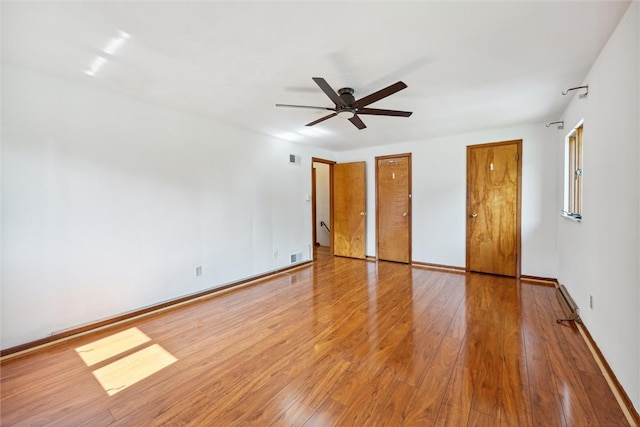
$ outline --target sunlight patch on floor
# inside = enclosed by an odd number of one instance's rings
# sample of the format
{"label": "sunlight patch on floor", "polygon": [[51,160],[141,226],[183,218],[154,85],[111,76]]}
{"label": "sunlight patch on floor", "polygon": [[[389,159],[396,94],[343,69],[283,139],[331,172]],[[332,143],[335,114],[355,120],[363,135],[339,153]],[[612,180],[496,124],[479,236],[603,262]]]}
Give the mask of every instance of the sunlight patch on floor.
{"label": "sunlight patch on floor", "polygon": [[[175,357],[158,344],[153,344],[120,358],[93,371],[94,376],[110,397],[122,390],[152,375],[177,361]],[[75,349],[86,365],[90,367],[129,352],[137,347],[150,343],[152,339],[138,329],[134,327],[82,346]]]}
{"label": "sunlight patch on floor", "polygon": [[158,344],[154,344],[137,352],[127,356],[94,371],[93,374],[108,394],[111,396],[148,377],[177,361],[177,359]]}
{"label": "sunlight patch on floor", "polygon": [[137,328],[134,327],[88,344],[75,349],[87,366],[92,366],[105,360],[150,341],[149,337]]}

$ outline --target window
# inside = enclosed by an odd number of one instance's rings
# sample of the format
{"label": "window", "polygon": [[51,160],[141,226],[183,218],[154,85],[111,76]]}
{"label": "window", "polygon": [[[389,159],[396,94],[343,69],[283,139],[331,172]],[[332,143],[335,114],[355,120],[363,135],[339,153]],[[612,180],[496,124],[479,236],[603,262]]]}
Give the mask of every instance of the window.
{"label": "window", "polygon": [[583,164],[583,125],[582,122],[570,132],[566,139],[565,150],[565,196],[563,214],[568,217],[578,220],[582,218],[582,186]]}

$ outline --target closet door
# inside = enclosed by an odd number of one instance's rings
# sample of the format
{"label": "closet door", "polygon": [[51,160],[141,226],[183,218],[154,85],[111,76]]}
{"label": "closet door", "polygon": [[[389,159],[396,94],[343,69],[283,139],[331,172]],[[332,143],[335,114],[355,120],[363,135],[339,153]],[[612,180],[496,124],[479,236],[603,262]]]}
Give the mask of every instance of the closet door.
{"label": "closet door", "polygon": [[391,156],[376,157],[376,215],[377,259],[406,263],[411,263],[411,153]]}

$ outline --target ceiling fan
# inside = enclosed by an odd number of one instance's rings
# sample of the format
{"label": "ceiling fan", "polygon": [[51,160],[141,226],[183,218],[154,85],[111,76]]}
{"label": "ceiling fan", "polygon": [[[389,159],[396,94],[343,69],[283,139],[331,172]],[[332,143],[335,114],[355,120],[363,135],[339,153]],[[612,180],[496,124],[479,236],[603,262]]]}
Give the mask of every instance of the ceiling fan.
{"label": "ceiling fan", "polygon": [[360,119],[359,115],[376,115],[406,117],[411,116],[412,112],[393,110],[370,108],[365,108],[366,106],[406,88],[406,84],[400,81],[360,99],[356,100],[354,96],[354,89],[350,88],[342,88],[336,93],[323,78],[315,77],[313,79],[320,88],[334,103],[336,107],[324,107],[282,104],[276,104],[276,107],[286,107],[316,109],[334,111],[330,114],[305,125],[312,126],[323,121],[336,116],[342,116],[346,118],[360,130],[366,128],[364,122]]}

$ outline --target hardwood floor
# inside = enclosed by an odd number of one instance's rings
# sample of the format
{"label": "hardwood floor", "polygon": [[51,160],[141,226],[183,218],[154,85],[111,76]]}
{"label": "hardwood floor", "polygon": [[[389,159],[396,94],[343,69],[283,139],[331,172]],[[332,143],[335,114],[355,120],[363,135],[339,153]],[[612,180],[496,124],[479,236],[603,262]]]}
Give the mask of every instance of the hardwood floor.
{"label": "hardwood floor", "polygon": [[[447,273],[392,263],[353,260],[323,255],[312,265],[183,306],[2,362],[1,369],[1,425],[120,426],[164,425],[259,426],[402,426],[460,425],[477,426],[618,426],[629,425],[575,326],[555,323],[561,312],[550,287],[521,283],[514,279],[477,274]],[[103,388],[94,372],[104,369],[115,379]],[[156,369],[151,366],[160,358],[167,363]],[[170,356],[157,357],[159,348]]]}

